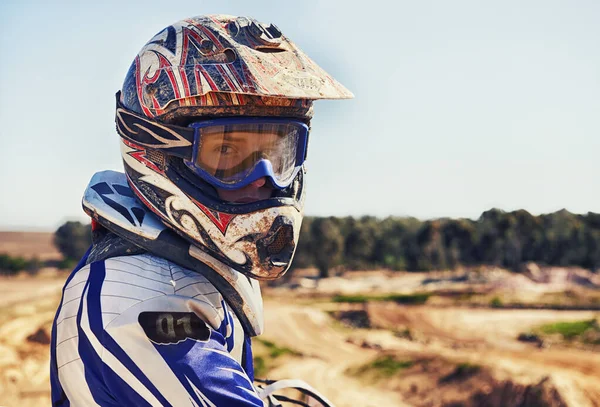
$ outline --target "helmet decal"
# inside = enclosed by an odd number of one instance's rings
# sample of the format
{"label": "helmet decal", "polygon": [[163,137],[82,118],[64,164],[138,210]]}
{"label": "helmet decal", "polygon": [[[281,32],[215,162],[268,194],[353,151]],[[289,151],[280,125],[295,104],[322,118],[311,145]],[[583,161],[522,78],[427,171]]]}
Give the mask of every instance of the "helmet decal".
{"label": "helmet decal", "polygon": [[[352,97],[351,93],[319,67],[273,25],[267,25],[248,18],[218,15],[195,17],[180,21],[160,31],[145,45],[137,56],[123,86],[124,102],[127,106],[148,117],[160,116],[167,111],[170,103],[182,106],[215,105],[213,92],[237,96],[228,98],[229,104],[240,104],[244,102],[237,97],[242,94],[287,99],[297,99],[299,103],[319,99],[335,99]],[[132,96],[138,101],[131,101]]]}
{"label": "helmet decal", "polygon": [[172,223],[180,229],[192,234],[196,236],[196,242],[200,242],[211,254],[221,261],[234,262],[238,271],[250,272],[252,268],[252,262],[248,255],[241,251],[232,251],[226,254],[223,251],[202,225],[201,221],[196,218],[193,213],[185,209],[175,209],[179,206],[178,197],[172,195],[166,202],[167,215]]}
{"label": "helmet decal", "polygon": [[212,210],[192,198],[190,198],[198,207],[217,227],[221,232],[224,236],[226,234],[227,228],[236,215],[228,214]]}
{"label": "helmet decal", "polygon": [[146,148],[137,145],[125,139],[122,139],[125,144],[133,150],[126,153],[140,163],[146,166],[152,170],[158,173],[165,174],[156,164],[151,161],[147,159],[147,152]]}
{"label": "helmet decal", "polygon": [[116,113],[116,128],[120,135],[125,136],[128,134],[134,135],[138,137],[142,137],[144,146],[156,149],[166,148],[183,147],[191,146],[192,142],[185,137],[189,134],[183,135],[163,124],[145,119],[131,112],[126,110],[119,103]]}

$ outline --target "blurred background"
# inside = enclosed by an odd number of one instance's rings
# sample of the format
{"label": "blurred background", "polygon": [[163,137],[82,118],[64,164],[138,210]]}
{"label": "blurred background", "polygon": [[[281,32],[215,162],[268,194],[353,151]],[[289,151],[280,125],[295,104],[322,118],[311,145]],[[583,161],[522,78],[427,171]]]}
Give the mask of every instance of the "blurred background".
{"label": "blurred background", "polygon": [[95,171],[122,169],[114,123],[114,96],[140,47],[165,26],[183,18],[201,14],[248,15],[277,27],[356,96],[352,101],[317,101],[309,148],[306,215],[293,268],[280,282],[264,286],[267,333],[255,341],[257,374],[274,378],[302,376],[339,405],[490,406],[600,406],[600,274],[600,161],[595,157],[600,146],[600,3],[593,1],[372,1],[353,4],[339,0],[294,2],[268,1],[113,1],[97,2],[8,0],[0,3],[0,190],[0,272],[5,275],[0,282],[0,405],[48,405],[48,333],[64,279],[89,244],[89,221],[81,209],[81,196]]}

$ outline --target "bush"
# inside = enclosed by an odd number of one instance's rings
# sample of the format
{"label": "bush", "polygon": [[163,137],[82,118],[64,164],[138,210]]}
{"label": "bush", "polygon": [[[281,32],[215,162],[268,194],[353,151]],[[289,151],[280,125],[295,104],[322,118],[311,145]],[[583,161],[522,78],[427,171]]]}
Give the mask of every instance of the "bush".
{"label": "bush", "polygon": [[85,225],[79,222],[69,221],[59,227],[54,234],[54,243],[55,245],[63,255],[65,259],[79,260],[85,253],[91,244],[91,224]]}
{"label": "bush", "polygon": [[392,355],[381,355],[372,361],[364,365],[348,369],[349,373],[356,376],[369,376],[375,379],[389,378],[398,374],[414,365],[414,361],[410,360],[401,360]]}
{"label": "bush", "polygon": [[594,319],[590,320],[570,322],[559,322],[557,323],[544,325],[539,328],[542,333],[547,334],[560,334],[564,339],[569,340],[573,339],[582,335],[588,330],[592,330],[597,329],[596,321]]}
{"label": "bush", "polygon": [[41,264],[37,258],[31,259],[33,260],[28,260],[22,257],[13,257],[7,254],[0,254],[0,274],[7,275],[15,275],[21,271],[26,271],[33,274],[39,270]]}
{"label": "bush", "polygon": [[503,304],[502,300],[498,297],[494,297],[490,302],[490,307],[493,308],[502,308],[504,304]]}
{"label": "bush", "polygon": [[254,372],[256,377],[266,376],[273,369],[279,364],[279,358],[286,355],[294,357],[302,356],[303,355],[299,352],[289,348],[280,346],[270,341],[259,338],[253,338],[252,342],[253,346],[253,352]]}
{"label": "bush", "polygon": [[378,295],[363,295],[359,294],[353,295],[337,295],[332,298],[332,302],[345,303],[365,303],[369,301],[391,301],[399,304],[416,305],[420,305],[426,303],[431,294],[427,293],[416,293],[414,294],[400,294]]}
{"label": "bush", "polygon": [[64,258],[58,263],[57,267],[61,270],[66,270],[70,271],[70,270],[74,269],[77,264],[77,260],[70,258]]}

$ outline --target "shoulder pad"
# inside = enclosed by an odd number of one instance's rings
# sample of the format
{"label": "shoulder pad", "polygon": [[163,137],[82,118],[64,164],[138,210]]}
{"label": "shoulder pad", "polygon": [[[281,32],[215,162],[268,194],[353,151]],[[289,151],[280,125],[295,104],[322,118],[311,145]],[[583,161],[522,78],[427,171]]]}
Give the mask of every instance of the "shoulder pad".
{"label": "shoulder pad", "polygon": [[160,219],[146,208],[135,196],[129,187],[128,180],[124,173],[113,171],[102,171],[94,175],[85,191],[82,203],[85,212],[107,229],[151,253],[202,274],[218,289],[236,314],[248,335],[255,336],[263,332],[263,324],[262,299],[258,282],[245,276],[207,254],[181,237],[162,223]]}

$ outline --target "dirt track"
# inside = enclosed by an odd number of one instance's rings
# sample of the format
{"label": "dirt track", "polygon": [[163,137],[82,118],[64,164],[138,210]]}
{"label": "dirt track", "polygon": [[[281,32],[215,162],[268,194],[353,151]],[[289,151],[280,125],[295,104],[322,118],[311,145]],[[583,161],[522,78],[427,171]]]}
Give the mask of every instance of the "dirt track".
{"label": "dirt track", "polygon": [[8,407],[17,406],[50,406],[49,383],[49,335],[54,314],[60,298],[60,291],[63,283],[62,278],[4,278],[0,279],[0,405]]}
{"label": "dirt track", "polygon": [[[301,378],[320,390],[338,406],[441,406],[449,400],[466,399],[471,393],[503,380],[510,380],[516,383],[536,383],[548,375],[568,406],[600,406],[600,353],[596,351],[561,347],[539,348],[534,345],[517,341],[516,336],[534,326],[549,322],[591,319],[595,313],[580,311],[512,310],[472,309],[456,307],[404,306],[386,303],[371,303],[365,308],[375,329],[344,329],[325,312],[335,305],[319,303],[304,305],[295,302],[291,291],[286,298],[265,299],[266,331],[263,338],[298,351],[304,355],[269,372],[269,379]],[[0,281],[0,372],[0,406],[33,406],[49,404],[48,373],[48,346],[42,335],[41,342],[26,340],[40,328],[48,333],[63,278],[19,278]],[[394,354],[401,358],[428,362],[429,369],[420,362],[397,377],[373,385],[349,374],[347,370],[365,364],[385,352]],[[440,378],[465,361],[484,368],[482,373],[465,381],[440,385]],[[392,332],[410,329],[412,339],[400,338]]]}
{"label": "dirt track", "polygon": [[[314,357],[308,361],[285,367],[273,372],[279,378],[294,375],[299,376],[321,390],[340,406],[365,405],[441,405],[455,390],[451,388],[439,388],[436,375],[413,377],[407,371],[405,379],[410,385],[367,387],[343,373],[347,368],[364,364],[383,351],[392,351],[402,358],[435,360],[440,359],[457,364],[468,362],[489,369],[497,380],[512,380],[526,384],[536,383],[546,376],[550,377],[569,406],[600,406],[600,354],[585,350],[559,348],[543,349],[516,340],[518,333],[528,331],[531,327],[548,322],[590,319],[595,315],[589,312],[474,310],[463,308],[436,308],[425,306],[400,306],[393,304],[370,305],[368,311],[373,324],[395,330],[408,328],[421,339],[406,340],[396,337],[388,330],[357,330],[344,333],[332,328],[330,318],[321,311],[301,306],[266,301],[266,337]],[[431,404],[422,397],[423,403],[411,403],[420,397],[410,397],[411,404],[403,404],[397,390],[410,387],[420,389],[423,393],[438,392]],[[358,343],[368,343],[380,350],[364,349]]]}
{"label": "dirt track", "polygon": [[18,277],[16,278],[0,278],[0,308],[4,308],[13,304],[25,304],[29,301],[34,301],[44,297],[52,297],[60,295],[60,292],[64,283],[63,278],[41,278],[35,279]]}
{"label": "dirt track", "polygon": [[401,351],[425,352],[432,353],[450,359],[467,361],[488,366],[496,370],[499,375],[533,381],[537,381],[546,376],[552,377],[557,384],[564,389],[563,395],[572,406],[600,406],[600,353],[596,351],[553,346],[549,349],[541,349],[529,344],[520,342],[516,339],[519,333],[529,331],[532,327],[552,322],[563,321],[576,321],[594,318],[595,313],[582,311],[516,310],[504,310],[456,308],[443,308],[399,306],[394,304],[370,305],[369,314],[374,316],[374,322],[380,326],[389,328],[401,326],[406,326],[427,338],[426,343],[418,343],[416,349],[413,342],[408,346],[400,341],[389,341],[383,346]]}
{"label": "dirt track", "polygon": [[355,365],[365,363],[376,357],[377,351],[358,347],[346,342],[347,336],[332,327],[332,320],[322,311],[305,307],[283,304],[279,302],[265,301],[265,321],[266,329],[265,338],[303,353],[307,357],[300,361],[295,361],[273,371],[270,376],[277,379],[290,378],[301,378],[323,393],[339,407],[350,406],[405,406],[400,395],[396,392],[368,387],[345,374],[346,369]]}

